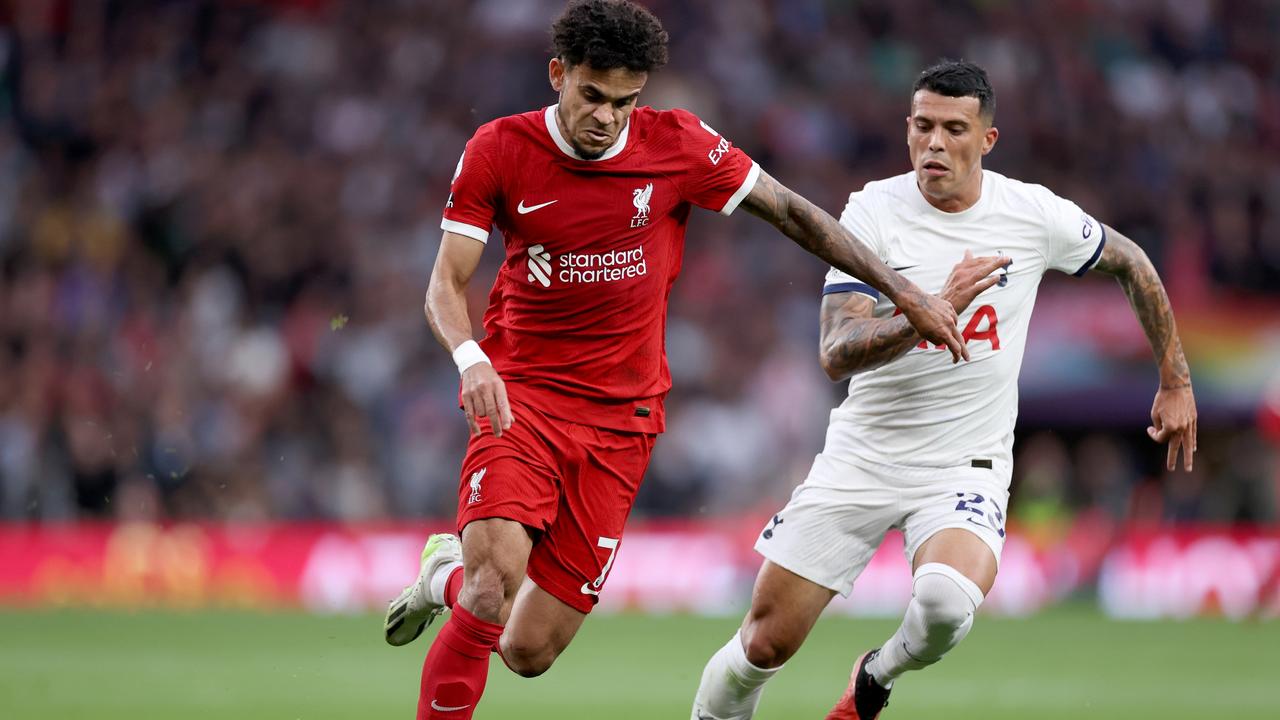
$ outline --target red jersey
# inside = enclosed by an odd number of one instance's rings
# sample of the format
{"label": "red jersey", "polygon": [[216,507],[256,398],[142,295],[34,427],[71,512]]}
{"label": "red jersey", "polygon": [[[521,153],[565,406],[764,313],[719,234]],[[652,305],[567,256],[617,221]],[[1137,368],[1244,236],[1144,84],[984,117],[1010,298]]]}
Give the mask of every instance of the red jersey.
{"label": "red jersey", "polygon": [[558,130],[555,107],[497,119],[480,127],[467,145],[457,167],[441,228],[485,243],[493,224],[502,232],[507,255],[494,283],[483,321],[487,336],[479,342],[504,380],[509,394],[555,417],[611,429],[655,433],[664,430],[663,400],[671,385],[664,344],[668,296],[682,263],[684,237],[692,204],[729,215],[753,187],[760,169],[748,156],[688,111],[636,107],[616,143],[597,160],[581,159]]}

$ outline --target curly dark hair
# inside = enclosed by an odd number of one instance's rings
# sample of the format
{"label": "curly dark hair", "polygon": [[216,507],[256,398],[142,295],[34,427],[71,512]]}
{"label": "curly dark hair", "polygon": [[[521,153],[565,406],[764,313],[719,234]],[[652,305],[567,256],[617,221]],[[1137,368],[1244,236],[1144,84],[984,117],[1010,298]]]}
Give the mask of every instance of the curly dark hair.
{"label": "curly dark hair", "polygon": [[925,89],[949,97],[976,97],[979,102],[979,113],[990,122],[994,117],[996,106],[995,94],[984,69],[972,62],[961,60],[944,59],[921,72],[913,86],[913,93],[921,89]]}
{"label": "curly dark hair", "polygon": [[574,0],[552,26],[553,53],[571,66],[585,63],[596,70],[609,70],[622,67],[635,72],[649,72],[664,66],[668,58],[667,46],[668,35],[657,18],[645,8],[629,0]]}

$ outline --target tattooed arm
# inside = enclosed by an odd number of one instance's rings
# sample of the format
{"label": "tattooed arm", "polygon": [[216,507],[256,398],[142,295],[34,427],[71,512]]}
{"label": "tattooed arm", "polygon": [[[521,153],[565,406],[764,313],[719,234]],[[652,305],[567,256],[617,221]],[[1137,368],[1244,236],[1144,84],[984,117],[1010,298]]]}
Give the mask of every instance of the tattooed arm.
{"label": "tattooed arm", "polygon": [[871,317],[875,302],[871,297],[860,293],[846,292],[824,295],[821,304],[820,366],[834,383],[858,373],[877,368],[899,357],[920,342],[920,337],[902,315],[879,319]]}
{"label": "tattooed arm", "polygon": [[938,298],[927,294],[884,264],[871,251],[828,214],[761,171],[753,189],[742,202],[742,207],[752,214],[768,221],[803,248],[845,272],[857,277],[885,294],[902,310],[907,319],[926,339],[949,348],[955,361],[969,358],[956,326],[957,318],[953,308]]}
{"label": "tattooed arm", "polygon": [[[906,353],[920,341],[921,337],[901,315],[888,318],[872,318],[874,302],[869,296],[858,293],[834,293],[823,296],[821,309],[820,365],[833,382],[885,365]],[[950,303],[957,314],[963,312],[979,294],[998,282],[1000,275],[991,273],[1010,262],[1008,257],[974,257],[967,251],[964,257],[953,269],[940,295],[941,299]]]}
{"label": "tattooed arm", "polygon": [[1169,442],[1167,465],[1169,470],[1175,469],[1179,445],[1182,449],[1184,467],[1190,471],[1196,446],[1197,414],[1188,365],[1181,346],[1168,296],[1154,267],[1143,250],[1131,240],[1105,224],[1106,244],[1099,260],[1093,269],[1116,277],[1124,291],[1151,345],[1159,370],[1160,383],[1151,412],[1153,425],[1148,428],[1148,435],[1157,442]]}

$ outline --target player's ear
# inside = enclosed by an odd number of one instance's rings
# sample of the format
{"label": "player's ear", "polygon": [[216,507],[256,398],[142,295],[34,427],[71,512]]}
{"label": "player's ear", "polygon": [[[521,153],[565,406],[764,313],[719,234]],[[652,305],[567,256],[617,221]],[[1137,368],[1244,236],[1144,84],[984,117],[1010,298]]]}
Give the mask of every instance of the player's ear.
{"label": "player's ear", "polygon": [[562,92],[565,81],[566,68],[564,62],[558,57],[553,57],[549,62],[548,71],[550,84],[554,91],[558,93]]}
{"label": "player's ear", "polygon": [[985,155],[989,153],[995,147],[999,134],[998,128],[991,126],[986,129],[984,137],[982,154]]}

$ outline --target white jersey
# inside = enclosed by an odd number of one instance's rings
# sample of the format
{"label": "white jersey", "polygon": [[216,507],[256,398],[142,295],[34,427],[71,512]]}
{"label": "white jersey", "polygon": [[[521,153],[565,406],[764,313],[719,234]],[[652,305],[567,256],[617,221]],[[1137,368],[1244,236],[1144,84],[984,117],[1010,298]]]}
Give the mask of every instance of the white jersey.
{"label": "white jersey", "polygon": [[[939,293],[954,266],[968,249],[976,256],[1003,254],[1014,260],[999,283],[978,296],[958,320],[972,360],[955,365],[945,347],[923,344],[882,367],[852,376],[847,399],[832,412],[824,453],[854,461],[861,459],[889,465],[920,467],[953,467],[988,458],[1010,469],[1017,404],[1017,383],[1030,318],[1041,277],[1049,268],[1081,276],[1099,259],[1106,239],[1102,226],[1073,203],[1038,185],[1026,184],[984,169],[980,200],[973,206],[957,214],[939,211],[925,200],[912,173],[870,183],[851,195],[840,222],[890,266],[928,292]],[[873,317],[886,318],[897,313],[894,305],[862,281],[833,268],[827,275],[823,293],[860,292],[877,300]]]}

